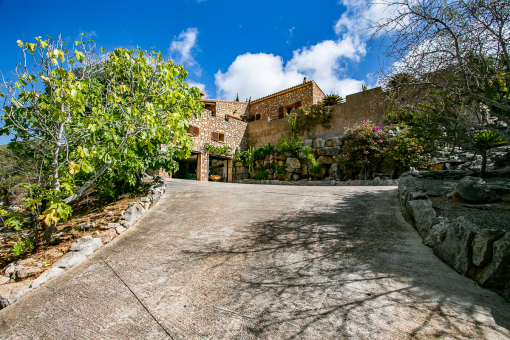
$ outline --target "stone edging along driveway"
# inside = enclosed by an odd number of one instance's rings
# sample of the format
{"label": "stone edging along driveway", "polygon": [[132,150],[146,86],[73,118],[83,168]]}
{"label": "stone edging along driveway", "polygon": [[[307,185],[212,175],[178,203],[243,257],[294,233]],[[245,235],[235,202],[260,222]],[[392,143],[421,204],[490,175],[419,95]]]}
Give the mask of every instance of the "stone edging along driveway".
{"label": "stone edging along driveway", "polygon": [[401,176],[398,186],[398,198],[404,218],[415,227],[422,238],[425,245],[430,247],[434,250],[434,254],[459,273],[475,281],[482,287],[487,288],[501,295],[510,303],[510,232],[481,228],[468,221],[465,217],[459,217],[452,222],[438,217],[430,199],[425,192],[424,182],[409,172]]}
{"label": "stone edging along driveway", "polygon": [[[101,238],[94,238],[91,236],[86,236],[81,238],[70,246],[68,252],[50,268],[44,272],[36,279],[0,285],[0,309],[4,308],[14,303],[24,295],[37,288],[66,271],[68,269],[80,263],[93,253],[104,245]],[[117,223],[110,223],[103,227],[113,234],[112,239],[132,226],[139,220],[158,202],[165,192],[165,183],[159,179],[156,179],[149,189],[148,195],[140,199],[140,202],[133,202],[121,215],[121,220]],[[7,275],[14,274],[18,271],[26,270],[25,265],[25,261],[18,261],[7,267],[5,273]],[[9,279],[7,276],[4,281]]]}

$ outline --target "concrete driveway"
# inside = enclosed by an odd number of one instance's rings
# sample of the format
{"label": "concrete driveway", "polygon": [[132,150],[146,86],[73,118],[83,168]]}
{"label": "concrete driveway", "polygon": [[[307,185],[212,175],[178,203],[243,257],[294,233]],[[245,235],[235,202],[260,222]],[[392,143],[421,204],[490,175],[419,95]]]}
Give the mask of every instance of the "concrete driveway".
{"label": "concrete driveway", "polygon": [[380,339],[435,338],[510,339],[510,305],[499,296],[458,274],[434,256],[431,249],[423,245],[418,233],[400,217],[394,187],[305,187],[248,185],[172,180],[167,183],[167,195],[137,225],[75,267],[0,312],[0,339]]}

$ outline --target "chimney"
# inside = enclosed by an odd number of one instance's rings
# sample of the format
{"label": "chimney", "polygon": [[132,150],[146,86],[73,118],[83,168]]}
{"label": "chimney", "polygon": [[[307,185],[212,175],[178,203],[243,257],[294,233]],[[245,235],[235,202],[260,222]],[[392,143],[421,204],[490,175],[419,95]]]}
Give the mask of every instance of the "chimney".
{"label": "chimney", "polygon": [[308,78],[304,77],[303,84],[307,83],[307,79]]}
{"label": "chimney", "polygon": [[200,96],[201,98],[205,96],[205,91],[200,91]]}

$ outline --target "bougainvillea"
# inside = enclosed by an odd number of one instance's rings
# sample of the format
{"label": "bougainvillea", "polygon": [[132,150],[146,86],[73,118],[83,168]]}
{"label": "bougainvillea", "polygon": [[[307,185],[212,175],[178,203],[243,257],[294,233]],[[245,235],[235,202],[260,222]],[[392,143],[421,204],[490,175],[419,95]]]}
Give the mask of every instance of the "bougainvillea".
{"label": "bougainvillea", "polygon": [[370,178],[373,172],[384,171],[392,176],[396,175],[412,167],[421,167],[427,164],[427,159],[422,154],[424,149],[417,138],[411,137],[408,129],[392,126],[385,126],[381,123],[375,124],[367,120],[350,128],[346,128],[345,133],[348,137],[344,141],[342,152],[339,156],[339,166],[345,176],[352,177],[358,176],[362,179]]}

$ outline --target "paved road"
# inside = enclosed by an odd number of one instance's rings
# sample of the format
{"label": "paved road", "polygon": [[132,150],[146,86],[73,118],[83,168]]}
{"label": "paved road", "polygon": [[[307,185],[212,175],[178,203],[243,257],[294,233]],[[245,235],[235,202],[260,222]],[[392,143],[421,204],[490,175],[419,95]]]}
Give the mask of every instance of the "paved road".
{"label": "paved road", "polygon": [[172,180],[168,182],[166,196],[137,225],[72,269],[0,312],[0,339],[380,339],[435,338],[510,339],[510,305],[497,295],[474,284],[471,280],[459,275],[435,257],[430,249],[424,246],[415,230],[405,222],[398,211],[395,187],[306,187],[245,185]]}

